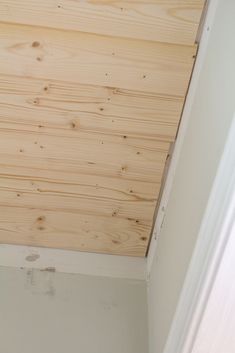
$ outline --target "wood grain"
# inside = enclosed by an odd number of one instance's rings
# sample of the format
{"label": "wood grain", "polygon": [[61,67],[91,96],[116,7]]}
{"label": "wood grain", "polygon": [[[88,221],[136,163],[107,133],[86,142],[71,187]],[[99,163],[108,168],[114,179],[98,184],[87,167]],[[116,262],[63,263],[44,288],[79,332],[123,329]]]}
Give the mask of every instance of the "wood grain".
{"label": "wood grain", "polygon": [[185,97],[188,85],[188,81],[192,68],[196,51],[196,46],[183,46],[143,41],[140,41],[93,35],[79,32],[62,32],[57,30],[23,26],[0,24],[0,46],[1,58],[0,73],[19,76],[60,80],[72,82],[135,90],[137,86],[139,91]]}
{"label": "wood grain", "polygon": [[104,182],[108,180],[100,177],[96,178],[88,176],[83,176],[73,183],[69,183],[66,179],[60,182],[56,179],[48,178],[44,176],[40,178],[35,176],[29,179],[28,175],[22,176],[0,175],[1,206],[12,206],[50,210],[55,212],[60,211],[68,212],[76,214],[88,214],[96,216],[101,216],[130,219],[141,221],[152,221],[154,206],[159,190],[159,185],[148,185],[144,183],[129,183],[128,189],[128,182],[118,183],[118,180],[109,180],[109,184]]}
{"label": "wood grain", "polygon": [[145,256],[151,232],[155,210],[170,147],[175,140],[198,46],[194,44],[204,0],[135,0],[90,0],[86,1],[68,0],[21,0],[2,0],[0,4],[0,215],[0,243],[28,245],[133,256]]}
{"label": "wood grain", "polygon": [[149,178],[160,170],[164,165],[167,153],[169,148],[169,144],[160,142],[136,140],[131,138],[127,139],[119,137],[116,138],[107,136],[93,136],[84,133],[81,137],[75,138],[48,135],[43,133],[34,133],[30,132],[24,133],[20,131],[9,131],[1,130],[1,146],[0,153],[10,156],[11,155],[20,158],[25,157],[32,160],[37,159],[39,164],[40,159],[49,163],[53,161],[70,166],[90,165],[99,172],[103,174],[120,176],[130,169],[136,177],[141,179],[141,175],[145,178]]}
{"label": "wood grain", "polygon": [[190,45],[194,44],[204,2],[204,0],[167,0],[163,1],[159,0],[152,1],[146,0],[131,1],[97,0],[85,1],[63,0],[58,1],[52,0],[44,0],[40,1],[34,0],[1,0],[0,5],[0,21],[7,22],[70,30],[94,33],[105,35],[164,42]]}
{"label": "wood grain", "polygon": [[145,254],[149,233],[151,229],[149,225],[136,223],[136,220],[128,220],[112,217],[113,218],[75,213],[64,212],[60,210],[54,211],[29,208],[22,208],[4,205],[0,207],[1,220],[0,233],[0,243],[38,246],[65,249],[114,254],[119,255],[123,254],[131,256],[144,256]]}
{"label": "wood grain", "polygon": [[82,133],[97,134],[107,134],[111,136],[132,137],[143,139],[151,139],[170,142],[174,141],[182,109],[183,98],[175,96],[153,94],[136,91],[90,85],[74,84],[61,81],[33,79],[22,77],[0,75],[0,128],[23,131],[42,132],[46,134],[68,137],[75,137]]}

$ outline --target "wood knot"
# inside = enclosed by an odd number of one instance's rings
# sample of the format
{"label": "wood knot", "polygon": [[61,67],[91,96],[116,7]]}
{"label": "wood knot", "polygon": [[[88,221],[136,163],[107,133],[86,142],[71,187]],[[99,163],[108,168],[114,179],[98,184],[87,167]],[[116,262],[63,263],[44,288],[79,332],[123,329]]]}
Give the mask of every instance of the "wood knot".
{"label": "wood knot", "polygon": [[116,245],[120,244],[120,241],[116,240],[113,239],[112,242],[114,244],[118,244]]}
{"label": "wood knot", "polygon": [[39,47],[40,46],[40,42],[36,41],[35,40],[32,44],[32,47],[35,48]]}
{"label": "wood knot", "polygon": [[78,129],[78,123],[75,121],[71,121],[70,125],[71,127],[71,129],[76,130],[74,129]]}
{"label": "wood knot", "polygon": [[144,236],[140,238],[142,241],[146,241],[147,239],[148,238]]}
{"label": "wood knot", "polygon": [[38,105],[40,102],[39,98],[35,98],[33,102],[35,105]]}
{"label": "wood knot", "polygon": [[37,219],[38,223],[39,222],[45,221],[45,216],[39,216]]}
{"label": "wood knot", "polygon": [[73,119],[75,120],[71,120],[70,123],[69,123],[72,130],[78,130],[79,128],[79,126],[80,124],[78,119]]}

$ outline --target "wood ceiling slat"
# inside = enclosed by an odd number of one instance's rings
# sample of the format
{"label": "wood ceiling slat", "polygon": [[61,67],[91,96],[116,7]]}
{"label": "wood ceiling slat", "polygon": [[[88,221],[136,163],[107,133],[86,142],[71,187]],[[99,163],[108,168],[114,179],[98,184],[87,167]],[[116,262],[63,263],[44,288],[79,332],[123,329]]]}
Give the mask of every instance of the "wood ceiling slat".
{"label": "wood ceiling slat", "polygon": [[0,21],[57,28],[62,29],[88,32],[106,35],[125,37],[155,41],[165,42],[190,45],[194,44],[204,2],[204,0],[156,0],[152,1],[146,0],[129,1],[123,0],[119,1],[107,0],[84,1],[64,0],[19,0],[1,0],[0,5]]}
{"label": "wood ceiling slat", "polygon": [[[54,181],[44,182],[43,181],[34,183],[37,187],[30,186],[30,180],[22,181],[18,179],[9,179],[1,178],[1,185],[0,189],[1,195],[1,205],[5,206],[25,208],[35,208],[49,210],[55,212],[60,211],[78,214],[86,214],[96,216],[101,216],[109,218],[136,219],[138,222],[145,221],[150,227],[153,216],[154,206],[159,189],[152,193],[151,199],[141,198],[138,194],[134,194],[135,190],[135,183],[132,183],[133,191],[131,195],[129,190],[125,193],[120,190],[109,190],[108,188],[90,185],[80,186],[79,182],[75,185],[70,185],[55,183]],[[91,190],[95,190],[92,196]]]}
{"label": "wood ceiling slat", "polygon": [[105,217],[75,213],[70,213],[57,210],[56,212],[43,209],[12,207],[0,206],[1,221],[0,234],[0,239],[1,243],[15,244],[22,245],[28,244],[36,246],[56,248],[114,254],[118,255],[141,256],[145,255],[149,234],[151,230],[151,226],[147,225],[143,222],[136,223],[136,221],[112,217]]}
{"label": "wood ceiling slat", "polygon": [[182,97],[162,95],[112,88],[89,85],[75,84],[50,80],[43,80],[12,76],[0,75],[0,128],[38,132],[42,131],[47,134],[68,137],[78,136],[79,133],[107,134],[115,136],[124,136],[147,139],[172,142],[174,141],[181,113],[183,101]]}
{"label": "wood ceiling slat", "polygon": [[59,136],[48,135],[44,133],[40,133],[9,130],[1,129],[1,144],[2,142],[1,152],[11,155],[17,155],[20,159],[22,155],[33,158],[63,161],[66,164],[89,164],[94,165],[98,168],[104,167],[103,174],[107,169],[109,174],[112,172],[117,174],[122,174],[122,168],[136,170],[137,176],[141,179],[141,175],[151,174],[157,172],[164,164],[169,147],[169,143],[147,140],[145,141],[132,138],[125,138],[102,135],[81,134],[74,138]]}
{"label": "wood ceiling slat", "polygon": [[145,256],[149,240],[164,169],[170,146],[174,142],[197,50],[195,38],[204,1],[200,0],[133,1],[121,0],[73,1],[1,0],[0,5],[0,223],[0,243],[19,244],[135,256]]}
{"label": "wood ceiling slat", "polygon": [[196,46],[183,46],[115,38],[75,32],[62,32],[57,30],[23,26],[0,24],[0,48],[1,56],[0,73],[12,75],[59,80],[127,89],[148,92],[184,97],[186,91],[196,52]]}

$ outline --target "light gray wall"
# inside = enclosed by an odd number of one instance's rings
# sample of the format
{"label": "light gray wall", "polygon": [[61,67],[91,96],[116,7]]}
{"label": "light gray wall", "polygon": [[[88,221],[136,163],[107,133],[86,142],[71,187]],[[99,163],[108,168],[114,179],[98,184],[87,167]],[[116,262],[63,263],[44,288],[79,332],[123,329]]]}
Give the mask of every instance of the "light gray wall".
{"label": "light gray wall", "polygon": [[214,23],[212,27],[205,59],[200,76],[187,131],[177,169],[162,230],[158,244],[157,252],[154,261],[149,286],[149,319],[150,353],[162,353],[176,308],[202,219],[222,152],[224,147],[227,135],[235,110],[235,0],[219,0]]}
{"label": "light gray wall", "polygon": [[146,284],[142,281],[127,280],[57,273],[43,272],[36,270],[29,270],[0,267],[0,352],[5,353],[130,353],[147,353],[147,323]]}

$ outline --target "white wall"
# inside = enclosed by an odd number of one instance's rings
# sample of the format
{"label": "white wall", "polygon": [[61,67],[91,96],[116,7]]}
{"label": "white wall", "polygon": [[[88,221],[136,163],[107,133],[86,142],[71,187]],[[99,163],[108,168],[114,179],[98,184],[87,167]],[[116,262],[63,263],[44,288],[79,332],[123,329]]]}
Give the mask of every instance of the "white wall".
{"label": "white wall", "polygon": [[148,299],[149,303],[149,321],[150,353],[163,353],[164,348],[177,305],[195,243],[222,152],[235,110],[235,0],[218,0],[218,6],[212,27],[204,30],[209,32],[209,40],[204,61],[195,95],[190,118],[169,201],[154,260],[150,278]]}
{"label": "white wall", "polygon": [[147,324],[146,283],[142,281],[65,274],[13,268],[0,267],[0,353],[7,353],[134,353],[147,353]]}

